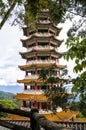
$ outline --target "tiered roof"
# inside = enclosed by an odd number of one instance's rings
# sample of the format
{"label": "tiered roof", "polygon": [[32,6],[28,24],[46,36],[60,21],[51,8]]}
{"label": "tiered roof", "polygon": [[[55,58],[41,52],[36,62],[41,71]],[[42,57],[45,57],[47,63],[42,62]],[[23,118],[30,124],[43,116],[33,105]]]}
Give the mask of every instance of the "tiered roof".
{"label": "tiered roof", "polygon": [[46,102],[47,101],[47,97],[43,94],[28,94],[20,93],[16,95],[13,97],[20,100],[24,100],[27,101],[25,100],[33,101],[34,100],[38,102],[41,101],[42,102]]}
{"label": "tiered roof", "polygon": [[[25,59],[31,56],[36,56],[34,55],[38,53],[38,55],[42,55],[40,54],[45,55],[45,53],[47,57],[48,56],[51,54],[52,57],[52,55],[57,55],[58,54],[58,58],[62,58],[60,57],[65,53],[63,52],[59,52],[54,48],[49,48],[51,47],[47,48],[47,45],[45,48],[39,47],[32,47],[29,51],[25,52],[20,52],[20,53],[23,59],[24,57]],[[29,54],[29,55],[28,56],[28,54]],[[56,56],[56,57],[57,57],[57,56]]]}
{"label": "tiered roof", "polygon": [[[34,92],[34,94],[32,94],[28,92],[27,94],[25,93],[19,93],[13,97],[20,100],[28,101],[26,100],[33,101],[34,100],[38,102],[40,101],[41,102],[47,102],[50,96],[50,99],[53,95],[53,94],[48,97],[45,96],[44,93],[39,93],[39,94]],[[72,94],[62,93],[64,94],[57,93],[57,96],[60,96],[61,94],[62,97],[66,95],[68,95],[68,97],[70,97],[74,95]]]}
{"label": "tiered roof", "polygon": [[17,80],[18,83],[24,83],[29,84],[33,84],[37,83],[38,84],[42,84],[43,82],[43,80],[36,78],[32,79],[31,77],[31,79],[27,79]]}
{"label": "tiered roof", "polygon": [[53,66],[54,68],[54,66],[58,69],[63,69],[67,67],[66,65],[61,65],[60,63],[60,65],[56,63],[37,63],[33,62],[35,63],[30,63],[25,65],[21,65],[18,67],[22,70],[32,69],[31,68],[33,69],[38,67],[39,68],[43,68],[43,67],[45,68],[48,67],[46,68],[51,67]]}
{"label": "tiered roof", "polygon": [[37,42],[41,41],[39,42],[46,42],[44,41],[49,42],[49,39],[51,43],[55,45],[58,45],[58,48],[64,40],[63,39],[61,40],[57,39],[53,34],[48,33],[44,33],[44,36],[42,33],[38,34],[40,33],[36,33],[34,34],[33,34],[27,37],[22,37],[21,41],[22,41],[24,47],[26,47],[26,46],[29,42],[29,45],[33,43],[35,43],[35,41],[39,41]]}

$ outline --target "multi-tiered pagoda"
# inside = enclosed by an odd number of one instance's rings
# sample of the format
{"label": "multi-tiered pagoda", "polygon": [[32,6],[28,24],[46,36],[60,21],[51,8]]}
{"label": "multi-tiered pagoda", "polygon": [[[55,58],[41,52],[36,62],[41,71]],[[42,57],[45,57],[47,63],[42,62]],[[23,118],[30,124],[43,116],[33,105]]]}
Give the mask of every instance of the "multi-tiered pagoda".
{"label": "multi-tiered pagoda", "polygon": [[[45,11],[45,9],[41,11],[40,10],[38,19],[35,22],[35,24],[33,28],[30,27],[32,26],[26,25],[23,28],[24,36],[25,37],[21,39],[22,43],[22,46],[26,48],[26,52],[20,52],[21,57],[26,60],[26,64],[24,65],[20,65],[19,68],[24,71],[25,71],[25,78],[16,82],[21,83],[25,84],[24,85],[24,89],[23,93],[20,93],[15,96],[16,99],[22,100],[22,108],[24,108],[28,110],[28,108],[36,107],[37,108],[40,110],[46,110],[47,101],[47,97],[44,94],[44,92],[41,86],[43,83],[43,81],[39,79],[39,74],[41,69],[44,68],[54,66],[56,69],[57,76],[60,77],[60,70],[66,67],[67,66],[61,65],[59,63],[59,59],[62,55],[63,54],[58,52],[58,46],[59,48],[63,40],[59,40],[55,37],[60,33],[61,29],[62,28],[58,28],[54,23],[52,23],[49,17],[49,11],[47,8]],[[51,87],[50,85],[46,88],[48,89]]]}
{"label": "multi-tiered pagoda", "polygon": [[[29,25],[25,25],[23,28],[24,36],[25,37],[21,39],[22,43],[22,46],[26,48],[26,52],[20,52],[21,57],[26,60],[26,64],[24,65],[20,65],[19,68],[24,71],[25,71],[25,78],[21,80],[17,80],[18,83],[23,83],[24,85],[24,89],[23,93],[19,93],[13,97],[22,101],[22,109],[29,110],[34,107],[39,109],[40,113],[46,113],[49,111],[46,112],[47,106],[48,101],[46,96],[44,94],[44,88],[41,87],[43,83],[43,82],[39,77],[40,70],[44,68],[44,69],[50,67],[54,66],[56,71],[56,76],[60,78],[60,70],[66,67],[65,65],[60,65],[59,62],[59,58],[61,58],[62,54],[63,53],[58,52],[58,49],[63,41],[64,40],[58,40],[57,37],[59,34],[61,30],[61,28],[58,28],[50,19],[49,15],[49,11],[48,9],[44,9],[39,12],[39,16],[37,20],[36,19],[35,24],[33,28]],[[50,89],[52,86],[50,83],[47,87],[47,89]]]}

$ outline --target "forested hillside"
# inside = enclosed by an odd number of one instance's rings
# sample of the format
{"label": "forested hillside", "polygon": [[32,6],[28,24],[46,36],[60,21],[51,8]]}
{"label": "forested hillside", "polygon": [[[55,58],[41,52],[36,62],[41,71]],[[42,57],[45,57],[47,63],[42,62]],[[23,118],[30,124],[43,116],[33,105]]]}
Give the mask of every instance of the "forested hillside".
{"label": "forested hillside", "polygon": [[13,100],[13,96],[14,94],[13,93],[0,91],[0,100],[9,99],[9,100]]}

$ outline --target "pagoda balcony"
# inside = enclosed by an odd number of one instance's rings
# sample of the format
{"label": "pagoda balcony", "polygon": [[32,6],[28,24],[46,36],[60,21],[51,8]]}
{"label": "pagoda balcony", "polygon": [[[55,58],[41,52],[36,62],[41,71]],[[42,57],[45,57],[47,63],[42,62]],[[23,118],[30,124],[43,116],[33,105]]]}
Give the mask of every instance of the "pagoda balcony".
{"label": "pagoda balcony", "polygon": [[[39,114],[51,114],[53,112],[49,110],[44,109],[46,110],[40,109],[39,110]],[[31,108],[27,106],[28,107],[21,107],[21,110],[30,111],[31,109]]]}
{"label": "pagoda balcony", "polygon": [[[39,108],[39,114],[52,114],[53,113],[52,110],[48,110]],[[31,108],[27,106],[28,107],[21,107],[21,111],[22,110],[30,111],[31,109]],[[62,110],[60,107],[59,111],[57,108],[57,112],[61,112]]]}
{"label": "pagoda balcony", "polygon": [[[25,79],[38,79],[39,77],[39,75],[33,74],[35,75],[31,75],[25,76]],[[57,74],[58,75],[51,75],[56,78],[56,77],[61,78],[61,76]],[[48,76],[48,78],[49,78],[49,77]]]}
{"label": "pagoda balcony", "polygon": [[37,36],[41,37],[45,36],[44,37],[52,36],[52,34],[47,32],[48,33],[44,32],[45,33],[41,32],[43,33],[39,32],[34,34]]}
{"label": "pagoda balcony", "polygon": [[34,75],[36,74],[32,75],[29,75],[25,76],[25,79],[38,79],[39,77],[39,75]]}
{"label": "pagoda balcony", "polygon": [[27,49],[27,52],[31,52],[31,51],[36,49],[39,50],[37,49],[41,50],[44,49],[42,50],[47,50],[54,49],[54,47],[48,45],[44,46],[43,46],[37,45],[39,46],[35,46]]}
{"label": "pagoda balcony", "polygon": [[37,23],[40,24],[38,23],[47,24],[51,23],[50,20],[38,20]]}
{"label": "pagoda balcony", "polygon": [[33,60],[29,61],[26,63],[27,65],[31,64],[35,64],[33,63],[38,64],[54,64],[58,63],[58,60],[54,61],[56,60],[48,60],[50,59],[46,60],[42,60],[38,59],[39,60]]}
{"label": "pagoda balcony", "polygon": [[43,94],[45,92],[42,90],[32,90],[28,89],[30,90],[24,90],[23,93],[26,94]]}

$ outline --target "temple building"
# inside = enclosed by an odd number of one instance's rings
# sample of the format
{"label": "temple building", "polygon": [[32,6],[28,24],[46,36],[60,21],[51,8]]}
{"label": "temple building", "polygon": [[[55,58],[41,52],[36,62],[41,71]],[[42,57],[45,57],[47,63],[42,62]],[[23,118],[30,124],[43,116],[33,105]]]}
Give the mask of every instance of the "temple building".
{"label": "temple building", "polygon": [[[19,83],[23,83],[24,85],[24,91],[21,93],[17,93],[14,97],[14,98],[22,101],[22,104],[21,109],[29,111],[27,110],[29,110],[34,107],[39,109],[39,113],[44,114],[46,117],[47,118],[54,121],[55,120],[59,120],[56,115],[52,116],[52,112],[47,110],[47,106],[48,100],[46,96],[44,94],[44,89],[49,89],[53,86],[52,84],[48,84],[47,88],[41,87],[43,83],[43,79],[39,79],[39,74],[41,69],[44,68],[44,69],[47,68],[54,66],[56,71],[55,77],[56,76],[60,78],[61,78],[60,73],[61,70],[67,67],[64,65],[59,64],[59,59],[62,57],[63,53],[58,51],[58,49],[62,43],[64,41],[62,40],[57,39],[57,37],[59,34],[62,28],[57,27],[56,24],[51,21],[49,15],[49,10],[47,9],[43,9],[45,10],[41,10],[39,13],[38,19],[34,22],[34,27],[32,27],[29,25],[28,24],[23,26],[23,31],[24,37],[22,37],[21,42],[22,42],[22,46],[26,48],[26,52],[20,52],[21,57],[26,60],[26,64],[24,65],[19,65],[19,68],[23,71],[25,71],[25,75],[24,79],[18,80],[16,81]],[[56,110],[61,112],[63,110],[60,108]],[[72,114],[70,114],[71,118],[74,113]],[[68,120],[70,117],[69,115]]]}

